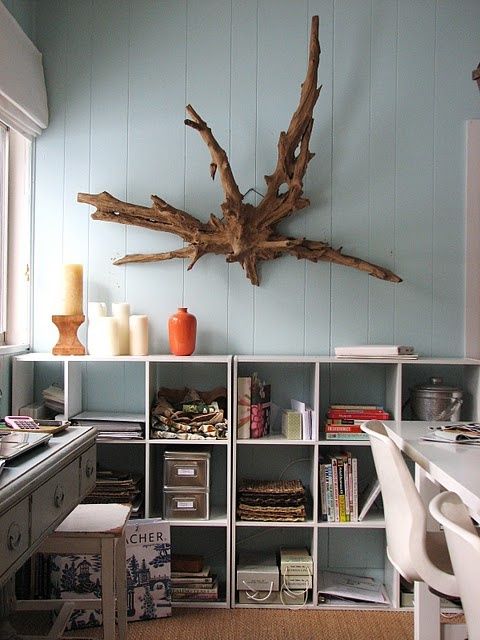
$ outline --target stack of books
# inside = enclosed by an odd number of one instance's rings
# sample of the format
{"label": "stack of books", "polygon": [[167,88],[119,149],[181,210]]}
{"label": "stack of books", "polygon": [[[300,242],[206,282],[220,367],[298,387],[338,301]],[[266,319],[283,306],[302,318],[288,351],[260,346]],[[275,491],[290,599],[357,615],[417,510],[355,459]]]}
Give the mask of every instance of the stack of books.
{"label": "stack of books", "polygon": [[335,356],[338,358],[357,358],[361,359],[380,358],[409,359],[415,359],[419,357],[415,351],[413,346],[409,345],[389,345],[372,344],[368,345],[361,345],[343,346],[335,347]]}
{"label": "stack of books", "polygon": [[368,440],[368,435],[361,431],[360,427],[365,421],[372,420],[389,420],[391,415],[380,406],[373,405],[337,404],[331,404],[327,412],[327,416],[324,427],[325,429],[325,438],[331,440],[339,439],[342,440]]}
{"label": "stack of books", "polygon": [[358,521],[358,481],[357,460],[349,451],[337,454],[332,454],[320,460],[320,501],[321,507],[320,520],[330,522],[353,522]]}
{"label": "stack of books", "polygon": [[212,574],[209,566],[205,564],[202,556],[182,556],[175,559],[175,555],[172,559],[172,564],[171,579],[172,602],[193,602],[218,601],[218,581],[217,576]]}

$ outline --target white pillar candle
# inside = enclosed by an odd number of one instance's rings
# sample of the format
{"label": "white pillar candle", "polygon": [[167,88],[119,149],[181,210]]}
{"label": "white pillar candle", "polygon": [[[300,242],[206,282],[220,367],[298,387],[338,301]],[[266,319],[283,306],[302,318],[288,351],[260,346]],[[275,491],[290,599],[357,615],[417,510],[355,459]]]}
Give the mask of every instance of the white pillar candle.
{"label": "white pillar candle", "polygon": [[148,317],[145,315],[132,315],[129,319],[130,350],[130,355],[148,355]]}
{"label": "white pillar candle", "polygon": [[98,319],[107,316],[107,310],[106,303],[102,302],[88,302],[88,353],[91,355],[99,355],[102,350],[101,337],[99,330],[99,326]]}
{"label": "white pillar candle", "polygon": [[83,315],[83,264],[63,264],[63,315]]}
{"label": "white pillar candle", "polygon": [[128,355],[130,351],[129,344],[129,325],[130,305],[127,303],[112,303],[112,315],[117,320],[118,326],[119,344],[119,355]]}
{"label": "white pillar candle", "polygon": [[111,355],[113,356],[120,355],[118,324],[116,318],[110,317],[111,316],[105,317],[100,316],[95,319],[95,331],[94,350],[97,352],[90,355]]}

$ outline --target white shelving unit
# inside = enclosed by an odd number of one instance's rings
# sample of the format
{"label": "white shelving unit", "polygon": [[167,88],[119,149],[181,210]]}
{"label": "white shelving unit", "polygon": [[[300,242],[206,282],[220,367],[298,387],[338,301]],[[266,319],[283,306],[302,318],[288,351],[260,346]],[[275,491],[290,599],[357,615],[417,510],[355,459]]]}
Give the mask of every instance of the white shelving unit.
{"label": "white shelving unit", "polygon": [[[98,460],[102,468],[131,471],[142,474],[144,478],[144,492],[145,518],[162,517],[163,457],[165,450],[210,451],[210,516],[208,520],[170,520],[172,552],[201,554],[218,577],[220,597],[218,602],[175,603],[175,606],[229,607],[231,602],[230,589],[231,491],[231,404],[232,356],[195,356],[183,357],[156,355],[140,357],[134,356],[106,357],[82,356],[54,356],[50,354],[28,353],[13,358],[12,411],[17,414],[22,406],[41,399],[42,390],[54,383],[64,389],[65,415],[69,419],[83,411],[94,411],[135,413],[145,425],[144,438],[140,440],[97,442]],[[151,438],[150,413],[157,391],[161,386],[173,389],[188,387],[205,391],[220,386],[227,388],[227,414],[229,426],[227,439],[189,440]]]}
{"label": "white shelving unit", "polygon": [[[462,420],[479,420],[480,360],[461,358],[420,358],[416,360],[376,359],[338,359],[334,357],[256,356],[243,356],[234,357],[233,397],[237,399],[237,378],[257,372],[260,378],[271,384],[271,401],[281,409],[290,408],[291,398],[310,404],[314,412],[312,441],[287,440],[280,434],[280,420],[272,425],[273,432],[267,437],[258,439],[236,439],[236,428],[233,433],[232,542],[232,607],[260,607],[283,606],[257,603],[240,604],[236,587],[236,561],[241,550],[273,552],[278,553],[280,546],[307,546],[314,560],[313,586],[305,606],[312,609],[339,608],[385,609],[384,605],[354,604],[323,604],[317,596],[319,572],[325,570],[371,576],[384,583],[393,609],[401,607],[400,577],[387,558],[385,551],[385,523],[381,514],[373,512],[360,522],[335,523],[320,521],[319,464],[321,454],[349,450],[358,460],[359,490],[376,474],[368,441],[342,440],[325,440],[322,436],[322,425],[330,403],[371,404],[381,405],[389,412],[393,420],[409,420],[408,399],[413,386],[424,383],[432,376],[442,376],[446,383],[463,388]],[[236,487],[243,478],[270,480],[300,479],[311,497],[306,522],[257,522],[237,520],[235,510],[237,500]],[[234,401],[233,425],[237,424],[237,407]]]}
{"label": "white shelving unit", "polygon": [[[405,361],[390,359],[337,359],[333,357],[297,356],[194,356],[178,357],[165,355],[105,357],[81,356],[53,356],[49,354],[27,353],[13,358],[12,411],[16,414],[22,406],[41,399],[41,391],[54,383],[65,389],[65,416],[71,417],[85,410],[139,413],[145,421],[145,437],[138,441],[98,443],[98,459],[104,467],[143,473],[145,480],[145,518],[162,516],[163,452],[176,449],[209,450],[211,454],[210,520],[171,521],[173,550],[182,553],[202,553],[218,577],[222,593],[221,602],[183,604],[178,606],[256,607],[281,605],[238,604],[236,588],[236,559],[240,550],[276,551],[282,546],[307,546],[314,559],[313,588],[306,603],[306,608],[377,608],[369,605],[328,605],[318,602],[318,572],[325,569],[371,575],[385,584],[393,609],[400,608],[400,579],[385,555],[385,522],[378,514],[370,514],[362,522],[330,523],[319,520],[319,459],[326,452],[348,449],[358,458],[360,490],[375,474],[368,441],[328,441],[322,438],[321,427],[329,403],[370,403],[384,406],[395,421],[410,419],[406,404],[412,388],[434,376],[442,376],[447,383],[464,389],[463,420],[480,420],[480,360],[461,358],[422,358]],[[150,438],[150,410],[159,387],[210,389],[220,385],[227,388],[228,439],[203,441],[163,440]],[[278,431],[265,438],[236,440],[237,377],[254,373],[271,384],[272,402],[280,408],[289,408],[291,398],[310,404],[314,412],[312,441],[286,440]],[[249,522],[236,519],[236,488],[241,478],[265,479],[300,479],[310,494],[306,522]]]}

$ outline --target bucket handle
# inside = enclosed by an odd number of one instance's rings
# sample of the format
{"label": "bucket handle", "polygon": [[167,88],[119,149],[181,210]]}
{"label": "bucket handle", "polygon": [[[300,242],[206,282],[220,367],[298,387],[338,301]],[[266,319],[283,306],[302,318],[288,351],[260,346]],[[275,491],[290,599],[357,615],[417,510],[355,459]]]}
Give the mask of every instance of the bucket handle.
{"label": "bucket handle", "polygon": [[452,416],[456,409],[462,405],[464,399],[458,398],[450,398],[450,406],[447,406],[441,413],[438,418],[439,421],[451,420]]}

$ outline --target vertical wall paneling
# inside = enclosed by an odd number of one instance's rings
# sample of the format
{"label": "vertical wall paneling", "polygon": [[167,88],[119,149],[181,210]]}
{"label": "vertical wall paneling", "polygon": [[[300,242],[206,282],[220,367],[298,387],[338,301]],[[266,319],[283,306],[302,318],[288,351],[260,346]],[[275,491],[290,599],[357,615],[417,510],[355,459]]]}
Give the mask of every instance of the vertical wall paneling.
{"label": "vertical wall paneling", "polygon": [[[93,4],[93,26],[91,36],[92,56],[91,101],[91,130],[90,193],[98,193],[104,190],[121,199],[126,197],[128,147],[127,142],[128,118],[129,47],[129,2],[125,0],[105,0]],[[113,266],[112,260],[126,253],[126,226],[90,220],[88,266],[89,296],[90,301],[105,301],[111,315],[111,302],[123,302],[126,296],[125,281],[125,267]],[[124,409],[126,380],[97,367],[92,367],[87,378],[86,392],[89,406],[99,407],[106,402],[106,396],[112,399],[112,408]]]}
{"label": "vertical wall paneling", "polygon": [[435,0],[426,0],[422,3],[406,0],[398,3],[397,119],[396,128],[396,268],[404,279],[403,283],[396,288],[396,339],[400,342],[414,345],[420,353],[427,355],[431,354],[432,338],[432,283],[433,161],[434,145],[433,124],[435,57]]}
{"label": "vertical wall paneling", "polygon": [[[480,119],[480,93],[470,74],[479,62],[480,5],[477,0],[464,0],[459,12],[457,0],[180,0],[173,2],[150,0],[5,0],[8,7],[43,53],[51,122],[36,144],[34,246],[34,350],[50,350],[57,337],[51,318],[58,289],[56,279],[63,261],[78,260],[85,264],[86,300],[129,301],[134,313],[146,313],[150,319],[150,352],[168,352],[166,318],[180,305],[188,306],[199,321],[197,353],[327,353],[339,343],[382,342],[411,342],[422,355],[462,355],[465,339],[465,286],[470,296],[473,288],[465,276],[465,121]],[[292,235],[325,240],[348,253],[394,269],[405,281],[398,285],[382,282],[353,269],[325,263],[312,264],[287,257],[261,264],[261,287],[253,287],[237,264],[228,265],[223,256],[205,255],[190,272],[182,260],[114,267],[111,260],[128,252],[159,252],[183,246],[177,236],[91,220],[89,206],[76,204],[77,191],[108,191],[119,198],[148,205],[152,193],[204,220],[219,210],[224,195],[219,181],[209,179],[210,154],[197,132],[183,125],[185,105],[191,102],[212,129],[220,145],[226,149],[241,191],[265,189],[264,175],[274,170],[279,132],[286,129],[297,104],[306,69],[310,21],[313,14],[320,15],[321,54],[319,80],[323,87],[315,109],[311,149],[316,155],[308,167],[303,190],[312,204],[280,225]],[[130,370],[125,369],[120,386],[110,385],[120,404],[127,402]],[[106,381],[92,379],[90,405],[100,404]],[[255,204],[259,197],[251,193],[247,200]]]}
{"label": "vertical wall paneling", "polygon": [[[84,315],[88,313],[87,302],[89,298],[88,257],[89,235],[89,207],[77,202],[77,192],[89,192],[90,182],[90,126],[92,47],[91,37],[92,27],[92,3],[65,3],[65,18],[67,25],[75,24],[77,28],[68,32],[66,39],[65,64],[65,117],[63,214],[63,262],[83,263],[85,276],[84,299]],[[78,335],[83,344],[87,345],[87,322],[79,328]]]}
{"label": "vertical wall paneling", "polygon": [[[186,82],[187,104],[191,104],[211,128],[219,144],[228,154],[230,95],[230,40],[231,4],[222,0],[213,0],[207,3],[200,3],[190,0],[187,4],[187,53]],[[226,349],[227,312],[225,302],[228,289],[228,267],[223,256],[210,255],[203,256],[192,270],[184,274],[184,304],[197,316],[197,351],[205,353],[224,353]],[[219,177],[212,182],[209,167],[211,158],[207,147],[195,129],[186,128],[186,160],[185,206],[187,211],[206,222],[211,212],[221,216],[220,206],[224,197]]]}
{"label": "vertical wall paneling", "polygon": [[[245,194],[250,189],[256,187],[256,140],[258,75],[257,60],[258,0],[233,0],[232,5],[231,47],[230,153],[229,157],[233,173],[241,192]],[[247,278],[244,271],[237,262],[228,267],[228,297],[227,302],[228,324],[228,340],[227,349],[229,353],[252,353],[254,348],[253,337],[255,322],[255,289]],[[252,192],[246,196],[245,201],[254,204],[259,198]]]}
{"label": "vertical wall paneling", "polygon": [[34,201],[35,216],[33,225],[34,241],[33,280],[33,316],[34,320],[33,339],[36,350],[51,350],[58,338],[58,333],[51,320],[52,314],[61,311],[59,304],[60,291],[59,276],[63,259],[63,225],[65,157],[66,73],[66,44],[68,28],[65,3],[59,0],[46,5],[37,20],[38,46],[43,55],[49,110],[49,126],[36,141],[36,159]]}
{"label": "vertical wall paneling", "polygon": [[[464,286],[457,286],[463,280],[465,271],[465,249],[464,226],[460,223],[456,233],[451,232],[452,221],[462,221],[465,204],[465,122],[474,113],[480,102],[480,95],[476,83],[472,81],[471,72],[477,65],[480,58],[480,48],[478,44],[478,26],[480,22],[480,2],[469,0],[461,11],[453,4],[444,0],[437,3],[436,32],[434,127],[434,219],[432,228],[433,268],[433,291],[432,352],[452,356],[462,352],[464,346],[462,332],[458,330],[464,325],[465,295]],[[457,51],[465,45],[465,55],[460,57]],[[480,177],[477,172],[477,184]]]}
{"label": "vertical wall paneling", "polygon": [[[392,71],[396,68],[397,48],[397,0],[372,0],[371,9],[370,77],[369,200],[369,258],[373,263],[385,265],[395,272],[395,170],[396,74]],[[368,341],[383,344],[394,343],[395,284],[369,277],[368,282]]]}
{"label": "vertical wall paneling", "polygon": [[[282,130],[286,131],[292,116],[299,103],[300,87],[306,73],[308,50],[308,6],[304,0],[292,3],[287,0],[279,0],[273,3],[260,0],[259,5],[258,50],[258,89],[257,110],[258,116],[257,139],[257,187],[261,194],[265,192],[264,175],[272,173],[276,165],[278,136]],[[255,291],[255,322],[254,353],[276,353],[279,349],[285,353],[303,353],[304,345],[305,289],[305,263],[288,256],[261,264],[261,285]],[[282,223],[280,228],[289,234],[304,236],[306,211],[302,211]]]}
{"label": "vertical wall paneling", "polygon": [[[150,0],[132,2],[129,35],[128,155],[127,201],[150,206],[152,193],[157,195],[179,209],[184,209],[184,180],[185,160],[184,151],[185,127],[184,123],[185,97],[184,79],[186,58],[186,1],[154,3]],[[167,318],[183,303],[183,282],[185,265],[182,260],[175,259],[170,261],[127,265],[125,269],[126,281],[126,300],[130,303],[132,314],[149,314],[150,322],[149,340],[151,353],[168,353]],[[156,253],[182,248],[182,239],[174,235],[131,226],[127,232],[127,253]]]}
{"label": "vertical wall paneling", "polygon": [[[369,237],[369,187],[370,153],[369,145],[371,72],[370,63],[371,29],[371,0],[342,0],[335,3],[335,37],[334,44],[333,143],[332,204],[333,210],[332,241],[335,246],[343,246],[345,253],[368,259]],[[332,271],[331,345],[336,345],[367,342],[368,324],[368,279],[361,273],[334,264]]]}
{"label": "vertical wall paneling", "polygon": [[[333,0],[310,0],[309,5],[309,24],[313,15],[319,15],[319,37],[321,50],[318,77],[318,84],[322,86],[314,112],[314,126],[311,138],[310,149],[316,156],[310,161],[304,184],[304,192],[310,200],[310,206],[305,212],[306,229],[304,234],[310,239],[331,242],[332,210],[331,211],[332,133],[333,50],[334,25],[333,20]],[[305,266],[305,325],[304,350],[306,354],[328,353],[330,345],[330,309],[331,287],[331,265],[325,262],[313,263],[307,262]]]}

